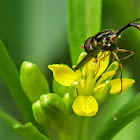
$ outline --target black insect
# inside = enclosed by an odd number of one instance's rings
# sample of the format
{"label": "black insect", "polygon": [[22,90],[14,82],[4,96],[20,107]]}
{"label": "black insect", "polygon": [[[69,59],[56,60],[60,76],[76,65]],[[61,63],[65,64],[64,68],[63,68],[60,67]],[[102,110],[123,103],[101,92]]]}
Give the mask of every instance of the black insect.
{"label": "black insect", "polygon": [[[120,76],[121,82],[121,92],[122,90],[122,65],[120,60],[125,59],[126,59],[132,55],[134,54],[134,52],[129,50],[121,49],[119,49],[116,45],[116,41],[120,36],[121,33],[126,29],[130,27],[134,27],[140,30],[140,24],[136,23],[136,22],[140,20],[140,18],[136,20],[129,23],[125,26],[119,30],[117,31],[112,30],[108,30],[102,31],[98,33],[94,36],[89,37],[85,42],[83,47],[88,54],[84,57],[84,59],[75,66],[73,67],[75,70],[80,68],[90,60],[93,58],[96,58],[96,60],[98,59],[97,56],[99,52],[103,52],[102,53],[100,57],[104,54],[105,51],[109,51],[109,53],[103,57],[101,58],[103,59],[112,53],[114,55],[114,59],[116,59],[118,61],[121,68],[121,78]],[[121,59],[118,58],[117,53],[118,52],[126,52],[130,53],[129,55]],[[101,60],[102,59],[98,60],[101,61]],[[99,64],[100,66],[100,61]]]}

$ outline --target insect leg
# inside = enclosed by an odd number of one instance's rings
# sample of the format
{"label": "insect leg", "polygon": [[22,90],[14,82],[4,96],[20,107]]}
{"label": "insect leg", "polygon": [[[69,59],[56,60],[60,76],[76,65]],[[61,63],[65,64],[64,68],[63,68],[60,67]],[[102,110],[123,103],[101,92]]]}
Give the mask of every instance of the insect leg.
{"label": "insect leg", "polygon": [[94,59],[93,62],[97,62],[97,60],[101,57],[103,57],[101,56],[105,53],[103,51],[100,56]]}
{"label": "insect leg", "polygon": [[112,51],[113,54],[116,59],[119,63],[119,65],[121,68],[121,78],[120,76],[121,82],[121,90],[120,94],[122,91],[122,80],[123,68],[122,64],[116,53]]}
{"label": "insect leg", "polygon": [[[115,60],[115,55],[112,60],[113,63]],[[115,51],[115,52],[117,56],[118,50]]]}
{"label": "insect leg", "polygon": [[[103,56],[102,55],[105,53],[103,52],[102,51],[101,55],[94,60],[93,59],[93,63],[98,61],[99,58]],[[99,66],[96,73],[93,78],[96,76],[98,71],[100,67],[100,59],[99,61]]]}
{"label": "insect leg", "polygon": [[[93,78],[96,76],[100,67],[100,64],[101,60],[105,59],[109,54],[110,56],[110,52],[106,55],[104,55],[100,60],[99,57],[96,59],[99,59],[99,66],[96,72],[96,73]],[[103,52],[102,54],[104,54]],[[101,56],[102,56],[102,55],[101,54]]]}
{"label": "insect leg", "polygon": [[117,49],[117,51],[122,52],[129,52],[130,54],[129,55],[125,57],[120,59],[121,60],[126,59],[133,55],[135,53],[133,51],[122,49]]}

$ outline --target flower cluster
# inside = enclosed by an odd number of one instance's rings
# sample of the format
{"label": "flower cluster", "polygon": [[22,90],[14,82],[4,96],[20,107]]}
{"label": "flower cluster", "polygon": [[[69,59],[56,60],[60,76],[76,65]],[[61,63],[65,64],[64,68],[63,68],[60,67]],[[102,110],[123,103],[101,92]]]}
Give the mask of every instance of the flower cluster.
{"label": "flower cluster", "polygon": [[[133,79],[123,78],[122,81],[122,87],[121,84],[121,79],[115,79],[111,80],[116,73],[116,70],[117,72],[119,66],[119,62],[117,61],[112,62],[109,67],[109,54],[107,57],[103,58],[104,56],[99,53],[97,60],[95,64],[95,58],[92,59],[92,60],[85,64],[82,70],[78,69],[79,70],[74,71],[69,67],[66,65],[61,64],[57,64],[49,65],[48,67],[51,71],[52,69],[53,75],[54,77],[57,82],[64,86],[68,86],[69,87],[67,95],[68,94],[72,102],[72,106],[73,110],[77,115],[82,116],[93,116],[97,113],[98,109],[98,107],[106,98],[109,94],[117,94],[121,93],[125,91],[135,82]],[[85,53],[81,53],[79,57],[78,62],[81,61],[86,54]],[[108,52],[105,52],[106,56]]]}

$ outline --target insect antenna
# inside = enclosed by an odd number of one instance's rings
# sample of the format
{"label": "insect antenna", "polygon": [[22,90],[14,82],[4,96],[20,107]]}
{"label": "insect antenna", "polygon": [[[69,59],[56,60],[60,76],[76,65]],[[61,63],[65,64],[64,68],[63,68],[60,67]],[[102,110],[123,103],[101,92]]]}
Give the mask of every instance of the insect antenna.
{"label": "insect antenna", "polygon": [[136,22],[140,20],[140,18],[136,19],[138,20],[134,20],[134,21],[129,23],[125,26],[120,29],[115,35],[118,36],[126,29],[130,27],[134,27],[138,29],[139,31],[140,29],[140,24],[134,22]]}

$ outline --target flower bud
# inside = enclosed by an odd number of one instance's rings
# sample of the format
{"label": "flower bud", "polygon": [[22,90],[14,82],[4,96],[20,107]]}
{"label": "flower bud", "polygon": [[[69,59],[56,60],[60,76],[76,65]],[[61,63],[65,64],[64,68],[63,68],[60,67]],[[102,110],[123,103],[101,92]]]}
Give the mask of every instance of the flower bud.
{"label": "flower bud", "polygon": [[67,93],[63,96],[63,100],[67,108],[68,112],[68,113],[72,114],[73,112],[72,107],[72,103],[73,103],[70,97],[69,93]]}
{"label": "flower bud", "polygon": [[69,90],[68,90],[70,98],[71,98],[72,102],[76,99],[77,95],[77,93],[76,89],[78,85],[78,82],[76,82],[72,83],[69,87]]}
{"label": "flower bud", "polygon": [[[105,84],[101,84],[105,86],[103,87],[101,87],[97,89],[97,88],[94,89],[95,93],[94,96],[97,101],[99,105],[106,99],[109,94],[111,89],[111,85],[109,81],[107,80]],[[98,87],[99,87],[99,86],[98,85]]]}
{"label": "flower bud", "polygon": [[67,116],[67,112],[65,104],[62,99],[61,97],[56,94],[52,93],[47,93],[49,94],[43,94],[40,98],[40,100],[35,103],[34,103],[32,107],[34,116],[36,120],[39,124],[45,125],[47,127],[59,127],[63,125],[64,124],[65,124],[64,120],[66,120]]}
{"label": "flower bud", "polygon": [[[118,61],[114,61],[114,63],[113,61],[105,72],[114,71],[116,72],[118,70],[119,66],[119,62]],[[106,79],[107,80],[111,80],[113,76],[111,76]]]}
{"label": "flower bud", "polygon": [[117,71],[117,70],[119,67],[119,62],[117,61],[113,61],[115,62],[112,62],[106,71],[106,72],[111,71]]}
{"label": "flower bud", "polygon": [[43,111],[41,107],[40,100],[39,100],[33,104],[32,107],[33,112],[35,120],[40,124],[44,126],[49,125],[49,123],[50,121],[47,122],[48,119],[51,119],[49,118],[46,119],[46,118]]}
{"label": "flower bud", "polygon": [[44,94],[48,93],[49,91],[49,87],[47,82],[45,78],[39,69],[36,65],[30,62],[26,62],[26,61],[22,64],[20,72],[20,79],[22,87],[27,95],[31,102],[33,103],[38,100],[41,95]]}

